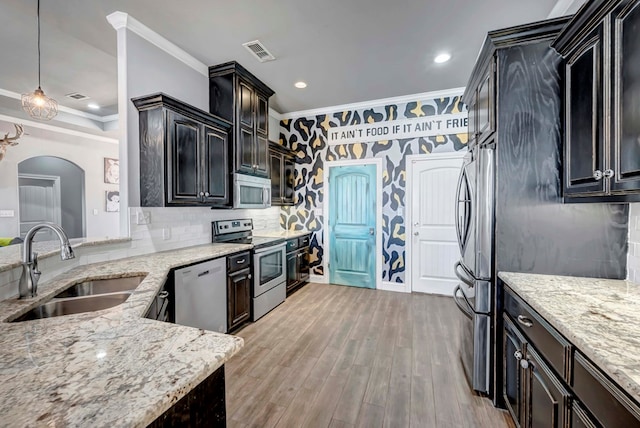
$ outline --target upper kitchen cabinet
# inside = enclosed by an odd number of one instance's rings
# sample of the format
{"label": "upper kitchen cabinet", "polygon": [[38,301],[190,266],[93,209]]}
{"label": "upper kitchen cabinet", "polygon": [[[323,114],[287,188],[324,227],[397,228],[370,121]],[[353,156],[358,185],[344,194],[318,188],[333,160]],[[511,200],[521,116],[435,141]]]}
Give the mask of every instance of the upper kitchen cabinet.
{"label": "upper kitchen cabinet", "polygon": [[210,206],[229,207],[231,203],[229,176],[229,145],[228,136],[231,129],[230,124],[203,111],[163,94],[159,93],[131,100],[139,111],[140,145],[140,190],[141,206],[146,207],[177,206]]}
{"label": "upper kitchen cabinet", "polygon": [[468,107],[468,147],[472,147],[488,140],[495,130],[495,81],[494,76],[495,58],[492,56],[485,56],[483,61],[477,65],[477,69],[471,79],[466,89],[463,97],[463,101]]}
{"label": "upper kitchen cabinet", "polygon": [[210,112],[233,123],[233,167],[234,171],[268,178],[269,172],[268,143],[268,122],[269,98],[275,93],[236,61],[209,67],[210,85]]}
{"label": "upper kitchen cabinet", "polygon": [[564,177],[564,192],[565,202],[621,202],[640,201],[640,85],[640,39],[636,36],[640,30],[640,0],[592,0],[584,5],[572,19],[554,42],[553,47],[565,58],[564,73],[564,140],[565,154]]}
{"label": "upper kitchen cabinet", "polygon": [[269,142],[269,157],[271,180],[271,206],[290,206],[294,205],[294,185],[295,163],[295,157],[292,151],[274,142]]}

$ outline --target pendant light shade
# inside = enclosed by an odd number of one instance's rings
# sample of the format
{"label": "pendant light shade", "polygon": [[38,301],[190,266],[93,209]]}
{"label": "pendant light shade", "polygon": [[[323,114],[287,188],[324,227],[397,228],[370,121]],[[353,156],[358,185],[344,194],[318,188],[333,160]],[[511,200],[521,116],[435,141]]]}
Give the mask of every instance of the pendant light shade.
{"label": "pendant light shade", "polygon": [[45,94],[40,85],[40,60],[40,0],[37,0],[37,21],[38,65],[38,88],[32,93],[23,94],[21,98],[23,110],[33,118],[40,120],[50,120],[58,114],[58,103],[53,99],[45,95]]}

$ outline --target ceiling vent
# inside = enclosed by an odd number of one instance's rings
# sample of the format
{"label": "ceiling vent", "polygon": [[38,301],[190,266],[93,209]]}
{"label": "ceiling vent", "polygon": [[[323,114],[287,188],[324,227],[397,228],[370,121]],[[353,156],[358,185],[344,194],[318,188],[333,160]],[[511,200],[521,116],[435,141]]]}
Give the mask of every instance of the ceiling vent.
{"label": "ceiling vent", "polygon": [[263,62],[272,61],[276,59],[266,48],[259,40],[255,40],[250,42],[244,43],[243,46],[255,56],[258,61]]}
{"label": "ceiling vent", "polygon": [[75,93],[71,93],[64,95],[67,97],[76,100],[81,101],[90,99],[90,97],[80,93],[76,92]]}

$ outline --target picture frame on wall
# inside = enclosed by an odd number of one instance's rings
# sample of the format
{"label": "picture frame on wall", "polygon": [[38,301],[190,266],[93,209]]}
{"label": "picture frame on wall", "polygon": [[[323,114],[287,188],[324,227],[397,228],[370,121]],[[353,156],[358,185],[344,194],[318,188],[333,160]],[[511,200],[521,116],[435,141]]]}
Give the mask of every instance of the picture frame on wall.
{"label": "picture frame on wall", "polygon": [[105,208],[106,212],[119,212],[120,205],[119,202],[120,200],[119,191],[105,191]]}
{"label": "picture frame on wall", "polygon": [[119,184],[119,159],[109,158],[104,158],[104,183],[111,184]]}

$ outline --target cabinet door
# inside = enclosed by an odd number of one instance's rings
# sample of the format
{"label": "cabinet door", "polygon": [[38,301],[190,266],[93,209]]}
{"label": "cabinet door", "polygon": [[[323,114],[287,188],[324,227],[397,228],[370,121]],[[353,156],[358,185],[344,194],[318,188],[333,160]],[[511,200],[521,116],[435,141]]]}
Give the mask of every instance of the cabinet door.
{"label": "cabinet door", "polygon": [[612,192],[621,191],[640,191],[640,37],[640,0],[632,0],[623,1],[612,13],[613,50],[612,57],[613,62],[612,95],[612,125],[613,137],[610,149],[611,168],[614,174],[610,182],[610,188]]}
{"label": "cabinet door", "polygon": [[236,327],[245,321],[250,318],[250,297],[251,279],[250,270],[248,268],[228,276],[228,329],[229,331]]}
{"label": "cabinet door", "polygon": [[477,89],[473,95],[471,103],[468,107],[468,147],[471,148],[477,144],[477,136],[478,132],[477,123],[477,107],[478,109],[477,100]]}
{"label": "cabinet door", "polygon": [[283,205],[294,205],[295,193],[294,185],[295,167],[295,159],[289,156],[285,156],[283,160],[284,166],[282,177]]}
{"label": "cabinet door", "polygon": [[236,144],[236,171],[249,173],[253,174],[255,165],[254,156],[254,146],[255,136],[252,128],[248,128],[244,126],[240,126],[238,133],[238,144]]}
{"label": "cabinet door", "polygon": [[257,104],[256,113],[256,133],[264,135],[262,136],[268,137],[268,99],[257,93],[256,100]]}
{"label": "cabinet door", "polygon": [[485,141],[495,130],[495,95],[493,69],[493,62],[491,62],[488,67],[482,80],[477,89],[476,114],[476,139],[479,144]]}
{"label": "cabinet door", "polygon": [[526,361],[529,367],[525,370],[526,376],[526,382],[525,397],[527,409],[525,418],[527,422],[522,425],[528,428],[558,428],[566,426],[567,422],[569,396],[568,392],[561,386],[560,382],[546,365],[537,352],[529,345],[526,352]]}
{"label": "cabinet door", "polygon": [[309,253],[308,247],[303,249],[299,250],[298,255],[299,271],[298,278],[300,282],[308,282],[310,277]]}
{"label": "cabinet door", "polygon": [[256,163],[254,173],[259,176],[268,177],[269,170],[268,165],[268,141],[267,137],[260,134],[256,134],[254,150],[255,150],[255,159]]}
{"label": "cabinet door", "polygon": [[167,185],[167,204],[174,205],[199,203],[201,199],[199,194],[201,190],[200,173],[200,146],[202,127],[199,123],[173,111],[167,110],[167,132],[168,136],[167,153],[168,170]]}
{"label": "cabinet door", "polygon": [[240,79],[238,89],[239,104],[238,119],[240,125],[253,129],[255,117],[254,114],[254,104],[255,92],[253,88]]}
{"label": "cabinet door", "polygon": [[283,205],[283,197],[281,189],[282,183],[283,159],[281,154],[276,152],[271,151],[269,152],[270,166],[271,190],[271,205]]}
{"label": "cabinet door", "polygon": [[604,161],[603,103],[602,95],[603,91],[602,67],[603,53],[602,33],[603,28],[602,24],[586,37],[578,50],[569,57],[565,70],[565,196],[581,194],[596,194],[605,192],[605,179],[601,176],[605,168]]}
{"label": "cabinet door", "polygon": [[514,421],[519,428],[523,419],[522,408],[522,395],[523,389],[520,362],[523,355],[522,351],[524,341],[519,334],[514,326],[505,314],[503,318],[504,325],[503,330],[503,353],[504,357],[503,368],[503,386],[502,391],[504,402]]}
{"label": "cabinet door", "polygon": [[298,283],[298,253],[299,252],[295,251],[287,254],[287,291],[295,287]]}
{"label": "cabinet door", "polygon": [[230,203],[229,192],[229,187],[228,136],[224,131],[211,127],[205,126],[204,131],[204,160],[203,178],[205,197],[205,202],[217,205],[227,205]]}

